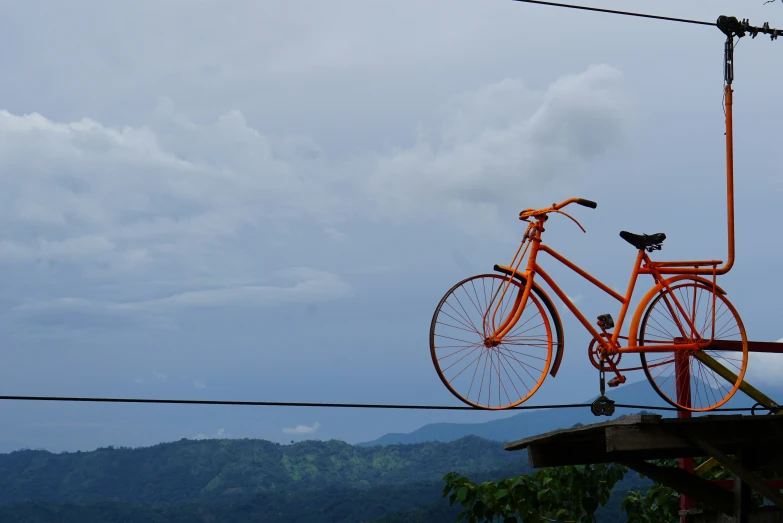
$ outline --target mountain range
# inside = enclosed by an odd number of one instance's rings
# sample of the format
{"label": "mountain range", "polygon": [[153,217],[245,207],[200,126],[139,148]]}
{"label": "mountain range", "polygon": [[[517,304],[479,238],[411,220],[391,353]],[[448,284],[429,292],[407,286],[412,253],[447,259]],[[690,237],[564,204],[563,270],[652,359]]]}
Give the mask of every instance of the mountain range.
{"label": "mountain range", "polygon": [[[356,446],[337,440],[325,441],[311,440],[285,445],[256,439],[188,439],[141,448],[101,448],[93,451],[56,453],[40,450],[22,450],[0,455],[0,521],[26,523],[171,522],[192,523],[248,521],[322,523],[329,522],[422,523],[455,521],[460,507],[450,507],[442,497],[444,473],[456,470],[478,483],[531,472],[525,452],[507,452],[501,443],[580,424],[606,421],[593,415],[587,407],[563,409],[524,410],[507,418],[484,423],[440,423],[426,425],[408,434],[391,434]],[[617,408],[614,418],[663,404],[646,381],[609,390],[610,398],[634,408]],[[609,505],[600,512],[599,522],[610,523],[625,521],[619,505],[628,489],[645,489],[650,483],[631,472],[615,489]],[[740,393],[726,406],[747,408],[754,402]],[[764,390],[772,397],[783,397],[781,387]]]}
{"label": "mountain range", "polygon": [[[313,523],[340,522],[410,523],[455,522],[460,506],[450,506],[442,496],[445,472],[458,471],[478,483],[531,472],[525,453],[507,452],[501,443],[469,435],[455,441],[361,447],[338,441],[308,441],[285,445],[250,439],[183,440],[144,448],[102,448],[94,451],[56,454],[45,451],[25,450],[0,455],[0,521],[34,523],[176,522],[189,523],[262,521],[275,523],[292,522]],[[632,473],[616,490],[617,494],[603,511],[601,522],[613,523],[623,521],[619,504],[628,488],[645,488],[647,484]]]}
{"label": "mountain range", "polygon": [[[503,419],[480,423],[438,423],[428,424],[410,433],[389,433],[375,440],[357,444],[361,446],[390,445],[404,443],[418,443],[432,441],[449,442],[468,435],[478,436],[490,440],[508,442],[566,427],[570,427],[578,423],[587,424],[608,420],[593,415],[588,407],[560,409],[522,410],[518,414]],[[641,410],[654,410],[655,406],[672,408],[662,400],[646,380],[620,386],[615,389],[607,389],[607,396],[619,404],[639,406],[633,409],[619,408],[610,419]],[[755,402],[741,392],[737,392],[733,398],[724,406],[728,408],[736,408],[751,407]],[[765,387],[763,391],[771,397],[783,401],[783,384],[776,387]],[[676,412],[669,410],[655,411],[664,416],[676,416]],[[580,403],[589,404],[598,396],[594,396]]]}

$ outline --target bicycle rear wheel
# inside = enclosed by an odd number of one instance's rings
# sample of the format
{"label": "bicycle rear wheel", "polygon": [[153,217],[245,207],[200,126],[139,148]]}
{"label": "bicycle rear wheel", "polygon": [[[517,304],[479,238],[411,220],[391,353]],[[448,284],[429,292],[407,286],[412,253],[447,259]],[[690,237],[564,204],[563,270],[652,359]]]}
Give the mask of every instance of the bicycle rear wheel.
{"label": "bicycle rear wheel", "polygon": [[[446,387],[464,403],[481,409],[500,410],[519,405],[533,395],[543,383],[552,358],[553,335],[551,325],[545,309],[532,291],[520,319],[499,344],[495,346],[487,341],[492,329],[484,321],[498,306],[498,321],[514,313],[514,302],[525,288],[517,280],[495,274],[487,274],[464,279],[448,291],[437,307],[432,320],[430,334],[431,356],[438,375]],[[504,295],[503,290],[506,284],[510,284]]]}
{"label": "bicycle rear wheel", "polygon": [[[671,286],[671,291],[663,290],[653,299],[645,312],[639,333],[639,346],[649,346],[706,340],[733,341],[736,350],[727,350],[708,348],[695,351],[640,352],[643,370],[655,391],[666,401],[673,406],[696,412],[710,411],[723,405],[735,394],[742,382],[747,368],[748,356],[748,345],[743,323],[734,307],[723,294],[715,292],[712,287],[696,281],[689,281]],[[735,379],[726,379],[695,356],[697,352],[702,352],[718,362],[735,375]],[[680,303],[695,329],[691,328],[676,305],[674,299]]]}

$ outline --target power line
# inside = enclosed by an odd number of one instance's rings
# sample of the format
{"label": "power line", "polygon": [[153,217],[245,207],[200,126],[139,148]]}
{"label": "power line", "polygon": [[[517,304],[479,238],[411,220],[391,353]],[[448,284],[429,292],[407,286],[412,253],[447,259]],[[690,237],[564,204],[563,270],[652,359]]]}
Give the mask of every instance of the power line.
{"label": "power line", "polygon": [[[468,406],[407,405],[403,404],[375,404],[341,403],[284,402],[253,401],[218,400],[193,400],[130,398],[76,397],[44,396],[0,396],[0,400],[28,401],[84,402],[107,403],[174,404],[213,405],[256,406],[340,408],[396,409],[421,410],[481,410],[474,407]],[[531,406],[518,406],[508,410],[517,409],[568,408],[589,407],[589,404],[561,404],[557,405]]]}
{"label": "power line", "polygon": [[551,2],[539,0],[512,0],[518,2],[558,7],[605,13],[614,14],[652,19],[685,23],[716,27],[716,22],[710,22],[655,15],[632,12],[606,9],[570,4]]}
{"label": "power line", "polygon": [[[339,408],[392,409],[417,410],[483,410],[468,406],[409,405],[403,404],[376,404],[340,403],[284,402],[251,401],[217,400],[203,400],[132,398],[84,397],[40,396],[16,396],[6,395],[0,396],[0,400],[17,401],[66,402],[111,403],[164,404],[216,405],[229,406],[261,406],[294,407]],[[561,409],[576,408],[589,408],[591,404],[582,403],[578,404],[522,405],[505,410]],[[615,407],[642,410],[683,410],[676,407],[666,407],[642,405],[615,404]],[[752,408],[719,408],[714,411],[752,411]]]}

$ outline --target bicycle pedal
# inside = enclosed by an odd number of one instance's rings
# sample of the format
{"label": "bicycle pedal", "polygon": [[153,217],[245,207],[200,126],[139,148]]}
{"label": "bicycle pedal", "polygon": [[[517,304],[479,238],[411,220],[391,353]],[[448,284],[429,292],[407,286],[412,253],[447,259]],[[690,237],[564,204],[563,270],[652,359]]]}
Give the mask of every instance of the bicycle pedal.
{"label": "bicycle pedal", "polygon": [[623,376],[617,376],[609,380],[607,384],[608,386],[613,388],[618,386],[626,382],[626,378]]}
{"label": "bicycle pedal", "polygon": [[614,327],[613,317],[609,314],[604,314],[597,317],[597,324],[601,329],[605,330]]}

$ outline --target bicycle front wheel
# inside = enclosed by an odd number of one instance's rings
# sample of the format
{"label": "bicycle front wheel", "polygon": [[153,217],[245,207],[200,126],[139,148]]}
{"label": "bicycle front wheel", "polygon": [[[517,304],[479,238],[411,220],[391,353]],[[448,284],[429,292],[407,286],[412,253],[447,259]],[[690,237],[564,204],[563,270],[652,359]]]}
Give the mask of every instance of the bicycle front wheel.
{"label": "bicycle front wheel", "polygon": [[[707,348],[695,351],[640,352],[643,370],[654,389],[667,403],[682,409],[697,412],[710,411],[723,405],[736,393],[743,381],[748,361],[748,345],[743,323],[734,307],[723,294],[715,292],[712,287],[694,280],[672,286],[670,290],[662,290],[651,302],[644,314],[639,333],[639,346],[649,346],[711,340],[732,342],[735,350]],[[697,358],[699,352],[707,355],[733,374],[733,378],[724,372],[720,373]],[[682,307],[682,311],[676,306],[678,302]],[[683,313],[687,315],[689,323]]]}
{"label": "bicycle front wheel", "polygon": [[514,314],[514,303],[524,288],[517,280],[495,274],[486,274],[465,279],[448,291],[439,304],[432,319],[430,335],[431,356],[438,375],[446,387],[464,403],[481,409],[500,410],[519,405],[533,395],[543,383],[551,361],[553,340],[551,325],[541,301],[531,292],[521,317],[499,344],[490,343],[487,339],[492,333],[485,323],[497,307],[497,316],[500,321]]}

